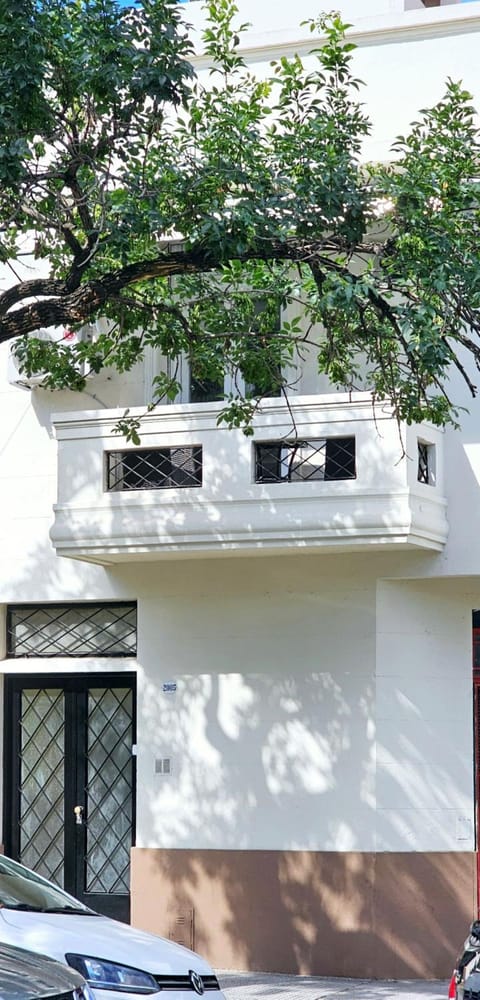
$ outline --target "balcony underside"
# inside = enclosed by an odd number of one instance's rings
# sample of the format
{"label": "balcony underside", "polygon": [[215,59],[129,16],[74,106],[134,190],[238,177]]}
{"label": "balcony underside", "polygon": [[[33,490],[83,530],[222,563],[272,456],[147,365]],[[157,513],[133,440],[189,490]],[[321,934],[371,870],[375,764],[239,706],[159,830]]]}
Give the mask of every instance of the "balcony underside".
{"label": "balcony underside", "polygon": [[447,530],[444,506],[414,499],[407,492],[403,495],[383,497],[369,495],[341,498],[283,498],[240,502],[227,501],[213,505],[199,503],[190,505],[177,501],[154,502],[145,500],[116,506],[109,505],[95,511],[56,506],[52,540],[58,554],[105,565],[133,561],[236,555],[270,554],[292,552],[335,551],[352,552],[365,550],[375,546],[392,549],[400,545],[413,550],[442,550]]}

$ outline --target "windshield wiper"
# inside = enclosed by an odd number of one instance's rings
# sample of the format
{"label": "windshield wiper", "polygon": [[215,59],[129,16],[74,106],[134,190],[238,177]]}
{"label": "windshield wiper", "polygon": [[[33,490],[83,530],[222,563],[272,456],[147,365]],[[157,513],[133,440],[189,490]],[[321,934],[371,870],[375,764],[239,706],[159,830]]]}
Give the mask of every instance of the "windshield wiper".
{"label": "windshield wiper", "polygon": [[77,914],[86,915],[98,916],[99,914],[92,910],[85,908],[85,909],[69,905],[53,907],[46,907],[41,909],[41,912],[48,913],[73,913]]}
{"label": "windshield wiper", "polygon": [[0,908],[30,912],[43,913],[53,913],[57,914],[66,913],[70,914],[72,913],[86,915],[98,916],[97,912],[87,908],[84,909],[67,904],[63,906],[51,907],[43,907],[21,902],[15,903],[8,902],[2,903],[0,900]]}
{"label": "windshield wiper", "polygon": [[42,907],[36,906],[31,904],[18,902],[19,903],[3,902],[0,903],[1,907],[6,909],[27,911],[36,912],[43,912]]}

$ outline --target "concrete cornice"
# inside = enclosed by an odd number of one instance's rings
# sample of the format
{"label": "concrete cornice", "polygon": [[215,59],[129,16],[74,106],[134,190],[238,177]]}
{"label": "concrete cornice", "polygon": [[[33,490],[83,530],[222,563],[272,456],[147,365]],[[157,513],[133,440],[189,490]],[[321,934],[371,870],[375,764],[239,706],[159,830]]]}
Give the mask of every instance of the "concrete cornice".
{"label": "concrete cornice", "polygon": [[[348,38],[360,48],[401,42],[459,35],[474,32],[480,32],[480,0],[474,4],[474,10],[456,6],[407,11],[400,15],[396,14],[362,18],[348,30]],[[315,36],[309,33],[293,35],[291,29],[255,33],[251,30],[245,33],[245,43],[239,50],[247,62],[263,62],[296,53],[302,56],[308,55],[314,48],[322,45],[325,37],[321,35]],[[190,60],[198,70],[207,69],[211,61],[200,52]]]}

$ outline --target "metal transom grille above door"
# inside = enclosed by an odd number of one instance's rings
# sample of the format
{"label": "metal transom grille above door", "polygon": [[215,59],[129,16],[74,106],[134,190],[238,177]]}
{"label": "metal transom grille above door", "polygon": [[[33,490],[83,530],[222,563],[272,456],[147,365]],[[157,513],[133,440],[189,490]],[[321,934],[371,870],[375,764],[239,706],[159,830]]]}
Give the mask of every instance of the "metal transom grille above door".
{"label": "metal transom grille above door", "polygon": [[131,656],[136,654],[136,604],[131,602],[94,604],[90,602],[77,604],[11,605],[7,610],[7,657],[38,657]]}
{"label": "metal transom grille above door", "polygon": [[55,882],[93,908],[122,920],[129,920],[130,849],[134,838],[134,730],[135,692],[133,675],[111,675],[44,677],[40,688],[39,677],[9,677],[6,681],[6,755],[5,822],[7,854]]}

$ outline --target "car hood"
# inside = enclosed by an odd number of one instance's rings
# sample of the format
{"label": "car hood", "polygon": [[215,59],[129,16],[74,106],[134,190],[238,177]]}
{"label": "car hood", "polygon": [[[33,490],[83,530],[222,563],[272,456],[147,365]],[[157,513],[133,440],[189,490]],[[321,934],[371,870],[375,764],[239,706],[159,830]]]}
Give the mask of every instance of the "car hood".
{"label": "car hood", "polygon": [[34,1000],[69,992],[83,985],[82,977],[74,971],[47,957],[33,954],[16,947],[0,944],[0,995],[3,1000]]}
{"label": "car hood", "polygon": [[199,956],[178,944],[99,915],[39,913],[2,908],[0,912],[0,940],[45,954],[64,962],[66,954],[71,953],[95,957],[135,967],[156,975],[169,973],[182,974],[193,968],[202,975],[211,973],[211,967]]}

